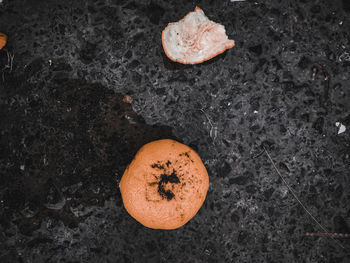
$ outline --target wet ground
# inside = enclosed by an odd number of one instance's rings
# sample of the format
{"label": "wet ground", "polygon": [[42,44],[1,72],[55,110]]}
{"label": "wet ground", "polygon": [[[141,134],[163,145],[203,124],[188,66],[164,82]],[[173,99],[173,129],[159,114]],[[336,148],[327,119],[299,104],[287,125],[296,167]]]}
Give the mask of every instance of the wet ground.
{"label": "wet ground", "polygon": [[[121,0],[89,1],[72,1],[4,0],[0,5],[0,30],[9,36],[7,47],[0,54],[0,262],[338,262],[350,262],[350,239],[333,240],[326,237],[307,237],[306,232],[323,232],[295,200],[278,176],[263,150],[264,146],[288,182],[311,212],[331,233],[350,233],[350,18],[350,5],[348,1],[228,1],[127,1]],[[197,215],[187,224],[178,230],[166,231],[147,229],[130,217],[123,207],[118,184],[125,167],[143,144],[159,138],[172,138],[191,146],[199,153],[209,172],[210,188],[205,203]],[[161,31],[168,23],[180,19],[197,5],[202,8],[209,18],[224,25],[230,38],[236,40],[236,47],[208,62],[193,66],[185,66],[171,62],[164,54],[161,44]],[[124,99],[127,94],[133,102]]]}

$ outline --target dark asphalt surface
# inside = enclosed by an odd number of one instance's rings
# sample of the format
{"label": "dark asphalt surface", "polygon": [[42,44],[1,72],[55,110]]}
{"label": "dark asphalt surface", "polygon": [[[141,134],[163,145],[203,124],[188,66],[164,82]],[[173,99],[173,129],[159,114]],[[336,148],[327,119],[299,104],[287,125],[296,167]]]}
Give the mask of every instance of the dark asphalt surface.
{"label": "dark asphalt surface", "polygon": [[[265,147],[288,182],[311,212],[331,233],[350,233],[350,2],[346,0],[285,1],[271,0],[231,2],[227,0],[215,1],[128,1],[122,0],[74,1],[4,0],[0,5],[0,31],[9,35],[8,44],[0,54],[0,262],[294,262],[350,262],[350,239],[338,239],[340,245],[328,237],[305,237],[306,232],[322,232],[288,191],[263,151]],[[210,175],[210,188],[205,203],[197,215],[185,226],[177,230],[169,231],[147,229],[130,217],[123,206],[118,185],[125,168],[141,145],[159,138],[173,138],[194,148],[203,159]],[[169,61],[161,47],[161,31],[169,23],[180,19],[198,4],[209,18],[224,25],[229,37],[236,41],[236,47],[201,65],[186,66]],[[121,101],[127,93],[133,98],[132,105]],[[337,121],[346,127],[345,132],[338,133]]]}

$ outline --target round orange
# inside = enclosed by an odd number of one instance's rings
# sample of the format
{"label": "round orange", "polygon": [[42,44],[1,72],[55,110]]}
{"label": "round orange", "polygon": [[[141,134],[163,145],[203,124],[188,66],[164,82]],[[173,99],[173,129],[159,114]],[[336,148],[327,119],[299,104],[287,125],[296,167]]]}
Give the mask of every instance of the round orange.
{"label": "round orange", "polygon": [[133,160],[124,173],[120,183],[120,189],[124,205],[129,214],[144,226],[155,229],[175,229],[181,227],[194,217],[204,202],[209,186],[209,179],[207,171],[199,156],[194,150],[187,146],[176,141],[168,139],[163,139],[152,142],[145,145],[140,149]]}

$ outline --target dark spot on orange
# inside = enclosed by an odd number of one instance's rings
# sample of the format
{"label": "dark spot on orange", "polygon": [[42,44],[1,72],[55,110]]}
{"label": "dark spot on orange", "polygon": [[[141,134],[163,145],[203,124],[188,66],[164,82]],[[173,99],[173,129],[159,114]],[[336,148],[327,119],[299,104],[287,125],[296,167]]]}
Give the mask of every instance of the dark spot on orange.
{"label": "dark spot on orange", "polygon": [[151,167],[155,169],[159,169],[164,170],[164,166],[158,163],[154,163],[156,164],[152,164]]}
{"label": "dark spot on orange", "polygon": [[179,154],[179,156],[186,156],[187,158],[191,158],[190,157],[188,152],[184,152],[184,153]]}
{"label": "dark spot on orange", "polygon": [[161,198],[165,198],[169,201],[173,199],[174,197],[174,193],[170,190],[165,190],[164,186],[169,183],[176,184],[180,183],[180,181],[176,174],[175,170],[173,170],[173,172],[169,175],[165,174],[161,174],[160,178],[161,178],[159,182],[158,183],[158,193],[163,197]]}

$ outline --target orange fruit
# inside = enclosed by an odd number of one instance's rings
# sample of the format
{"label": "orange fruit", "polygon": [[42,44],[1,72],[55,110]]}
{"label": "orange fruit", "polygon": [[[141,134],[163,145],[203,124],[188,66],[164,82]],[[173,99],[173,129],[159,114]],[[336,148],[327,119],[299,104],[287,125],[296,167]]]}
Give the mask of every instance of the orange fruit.
{"label": "orange fruit", "polygon": [[124,206],[129,214],[144,226],[155,229],[175,229],[181,227],[194,217],[204,202],[209,186],[209,179],[207,171],[199,156],[194,150],[187,146],[176,141],[168,139],[164,139],[151,142],[143,146],[137,153],[134,159],[126,169],[122,177],[120,184],[120,188]]}
{"label": "orange fruit", "polygon": [[6,45],[7,41],[7,35],[3,33],[0,32],[0,50]]}

